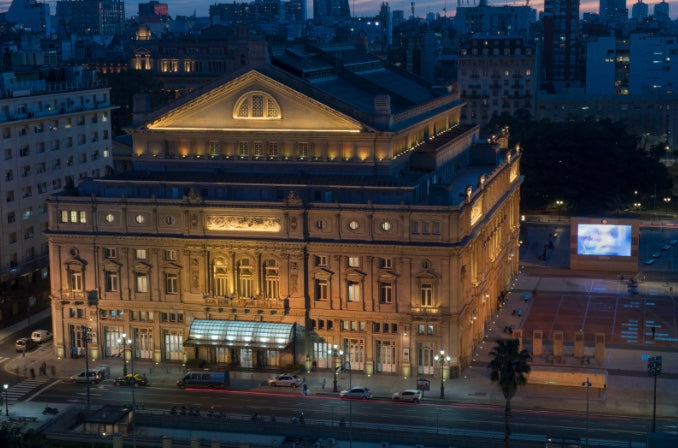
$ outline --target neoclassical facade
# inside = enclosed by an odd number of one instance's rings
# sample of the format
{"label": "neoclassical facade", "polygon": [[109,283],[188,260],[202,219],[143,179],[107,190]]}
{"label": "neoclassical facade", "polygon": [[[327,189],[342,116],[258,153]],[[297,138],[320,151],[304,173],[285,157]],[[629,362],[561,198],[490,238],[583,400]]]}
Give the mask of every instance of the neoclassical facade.
{"label": "neoclassical facade", "polygon": [[[345,53],[340,64],[326,64],[336,54],[306,49],[275,54],[270,64],[238,71],[149,116],[144,124],[132,129],[135,171],[122,175],[92,180],[49,200],[49,227],[54,343],[59,357],[82,345],[82,326],[92,327],[91,357],[117,356],[119,334],[133,335],[134,357],[159,362],[182,362],[196,357],[214,364],[280,369],[294,363],[316,368],[331,368],[333,346],[341,347],[352,368],[372,374],[428,375],[440,368],[433,356],[442,349],[452,356],[450,367],[465,367],[518,267],[520,154],[494,141],[479,141],[477,126],[458,124],[462,103],[457,92],[439,89],[367,57]],[[73,214],[86,216],[85,220],[70,220]]]}

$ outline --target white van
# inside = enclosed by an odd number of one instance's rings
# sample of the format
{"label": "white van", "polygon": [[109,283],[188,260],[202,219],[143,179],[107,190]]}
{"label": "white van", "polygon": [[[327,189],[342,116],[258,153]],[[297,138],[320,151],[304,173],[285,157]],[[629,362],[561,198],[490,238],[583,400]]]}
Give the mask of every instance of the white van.
{"label": "white van", "polygon": [[36,330],[32,332],[31,337],[31,338],[34,342],[39,343],[45,342],[52,339],[53,336],[51,331],[45,330],[39,329],[41,330]]}

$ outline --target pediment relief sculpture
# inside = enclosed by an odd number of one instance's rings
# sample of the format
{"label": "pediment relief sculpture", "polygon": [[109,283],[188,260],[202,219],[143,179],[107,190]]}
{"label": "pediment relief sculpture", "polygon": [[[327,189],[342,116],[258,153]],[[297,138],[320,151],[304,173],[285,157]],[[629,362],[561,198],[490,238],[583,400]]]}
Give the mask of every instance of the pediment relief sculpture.
{"label": "pediment relief sculpture", "polygon": [[272,217],[257,217],[235,216],[211,215],[206,217],[206,226],[208,230],[227,231],[263,232],[280,232],[282,227],[280,218]]}

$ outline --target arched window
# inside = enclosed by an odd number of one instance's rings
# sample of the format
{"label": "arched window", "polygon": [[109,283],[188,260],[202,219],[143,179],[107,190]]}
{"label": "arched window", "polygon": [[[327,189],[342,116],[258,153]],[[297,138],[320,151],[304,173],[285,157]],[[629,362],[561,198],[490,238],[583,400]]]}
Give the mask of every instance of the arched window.
{"label": "arched window", "polygon": [[228,277],[227,273],[228,271],[227,266],[223,258],[217,258],[214,263],[213,277],[214,291],[214,295],[217,297],[223,297],[228,295]]}
{"label": "arched window", "polygon": [[281,110],[277,101],[269,94],[259,91],[253,91],[242,95],[237,101],[233,111],[233,117],[237,119],[281,119]]}
{"label": "arched window", "polygon": [[270,259],[264,262],[265,291],[265,298],[279,298],[279,266],[275,260]]}
{"label": "arched window", "polygon": [[238,268],[238,291],[240,297],[251,297],[253,294],[253,268],[248,259],[244,258],[239,261]]}

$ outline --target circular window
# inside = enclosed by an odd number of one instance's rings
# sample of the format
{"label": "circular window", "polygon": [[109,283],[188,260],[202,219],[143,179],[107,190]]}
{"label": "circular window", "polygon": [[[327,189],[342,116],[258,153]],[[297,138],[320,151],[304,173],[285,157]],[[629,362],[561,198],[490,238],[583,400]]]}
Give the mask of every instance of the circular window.
{"label": "circular window", "polygon": [[357,221],[353,220],[354,221],[350,221],[349,226],[350,229],[355,230],[359,228],[359,223]]}
{"label": "circular window", "polygon": [[169,216],[169,215],[165,217],[164,220],[167,225],[172,225],[175,223],[175,219],[173,216]]}
{"label": "circular window", "polygon": [[140,224],[144,222],[145,219],[143,215],[139,214],[135,217],[135,221]]}
{"label": "circular window", "polygon": [[112,213],[108,213],[107,215],[106,213],[105,219],[108,223],[112,223],[115,219],[114,215]]}
{"label": "circular window", "polygon": [[76,256],[78,256],[79,252],[77,248],[74,248],[70,249],[70,254],[75,257]]}
{"label": "circular window", "polygon": [[319,229],[325,229],[327,224],[326,221],[322,220],[318,220],[317,222],[316,220],[316,227]]}
{"label": "circular window", "polygon": [[381,226],[384,231],[388,231],[392,228],[392,224],[390,222],[386,221],[384,221]]}

